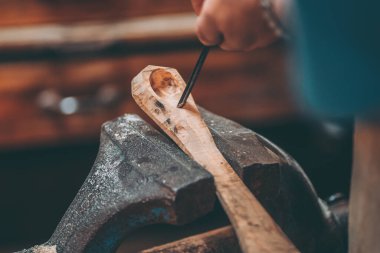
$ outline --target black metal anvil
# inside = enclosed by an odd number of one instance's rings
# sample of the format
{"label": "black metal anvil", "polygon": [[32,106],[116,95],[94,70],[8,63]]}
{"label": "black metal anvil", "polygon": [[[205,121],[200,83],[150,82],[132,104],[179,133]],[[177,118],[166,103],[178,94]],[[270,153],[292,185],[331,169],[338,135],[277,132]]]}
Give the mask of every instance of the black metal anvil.
{"label": "black metal anvil", "polygon": [[[213,179],[210,174],[184,154],[175,144],[136,115],[126,115],[102,125],[101,142],[98,155],[90,173],[51,237],[46,243],[23,251],[24,252],[68,252],[73,253],[92,252],[113,253],[127,234],[140,227],[158,223],[183,224],[191,222],[213,210],[216,199]],[[307,177],[297,163],[280,149],[261,136],[236,123],[201,109],[204,119],[209,127],[219,149],[242,179],[301,252],[313,253],[320,252],[339,253],[345,249],[344,238],[347,228],[339,223],[333,212],[319,199]]]}

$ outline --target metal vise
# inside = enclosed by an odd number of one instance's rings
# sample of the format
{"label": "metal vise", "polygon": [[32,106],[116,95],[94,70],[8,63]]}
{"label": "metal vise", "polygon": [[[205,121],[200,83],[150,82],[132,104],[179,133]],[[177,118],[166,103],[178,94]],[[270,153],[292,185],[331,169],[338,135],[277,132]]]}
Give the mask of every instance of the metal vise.
{"label": "metal vise", "polygon": [[[102,253],[114,252],[125,236],[140,227],[158,223],[183,224],[191,222],[213,210],[216,199],[213,179],[210,174],[184,154],[175,144],[136,115],[126,115],[102,125],[101,142],[97,158],[89,175],[51,237],[46,243],[21,251],[35,253],[39,252]],[[307,177],[297,163],[280,149],[261,136],[236,123],[201,109],[202,114],[212,133],[219,149],[255,195],[301,252],[310,253],[328,252],[333,253],[344,252],[346,245],[345,239],[347,227],[339,218],[319,199]],[[187,252],[183,248],[182,251],[151,250],[148,252]],[[230,240],[236,242],[235,234],[229,233]]]}

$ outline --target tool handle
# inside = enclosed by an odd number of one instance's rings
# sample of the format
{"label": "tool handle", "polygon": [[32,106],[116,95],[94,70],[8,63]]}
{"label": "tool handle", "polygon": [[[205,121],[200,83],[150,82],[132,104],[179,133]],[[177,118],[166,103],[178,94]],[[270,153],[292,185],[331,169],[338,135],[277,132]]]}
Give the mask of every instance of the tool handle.
{"label": "tool handle", "polygon": [[232,168],[220,153],[216,155],[215,160],[210,159],[207,165],[208,169],[213,172],[218,197],[233,226],[243,252],[250,253],[254,253],[258,252],[263,253],[292,253],[299,252],[266,211],[254,195],[249,190]]}

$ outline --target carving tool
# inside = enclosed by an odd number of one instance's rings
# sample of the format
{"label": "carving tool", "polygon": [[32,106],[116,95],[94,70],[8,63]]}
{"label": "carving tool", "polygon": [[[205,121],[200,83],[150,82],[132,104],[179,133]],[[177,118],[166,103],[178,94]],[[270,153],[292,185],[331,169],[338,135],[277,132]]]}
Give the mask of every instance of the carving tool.
{"label": "carving tool", "polygon": [[202,50],[199,57],[194,69],[186,86],[183,92],[177,105],[177,108],[182,108],[186,102],[195,84],[197,78],[208,54],[210,47],[206,46],[203,46]]}

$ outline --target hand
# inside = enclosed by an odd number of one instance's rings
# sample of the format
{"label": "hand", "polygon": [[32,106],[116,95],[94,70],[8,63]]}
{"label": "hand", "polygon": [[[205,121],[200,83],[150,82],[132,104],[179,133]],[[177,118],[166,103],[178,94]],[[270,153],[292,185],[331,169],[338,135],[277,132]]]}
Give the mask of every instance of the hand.
{"label": "hand", "polygon": [[[273,30],[268,24],[268,22],[264,17],[263,9],[260,4],[260,0],[192,0],[192,4],[196,14],[198,15],[196,27],[196,32],[198,37],[202,43],[209,46],[218,45],[224,50],[237,51],[247,51],[266,46],[278,39]],[[273,5],[275,11],[279,10],[281,0],[275,0]]]}

